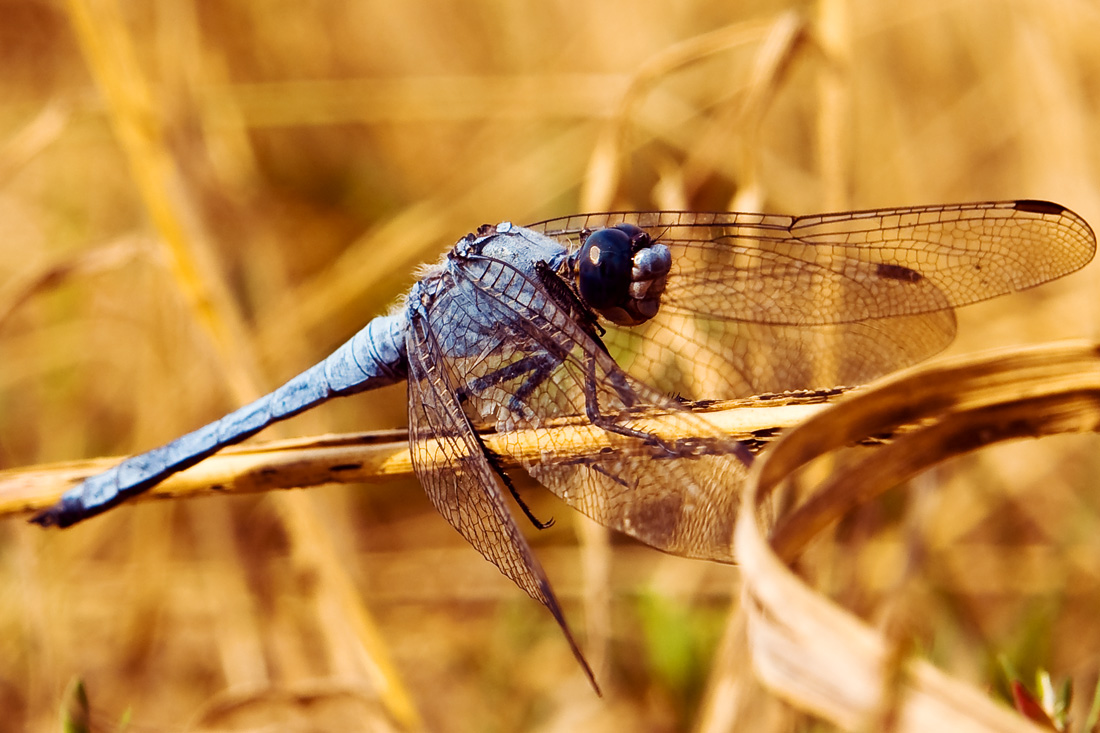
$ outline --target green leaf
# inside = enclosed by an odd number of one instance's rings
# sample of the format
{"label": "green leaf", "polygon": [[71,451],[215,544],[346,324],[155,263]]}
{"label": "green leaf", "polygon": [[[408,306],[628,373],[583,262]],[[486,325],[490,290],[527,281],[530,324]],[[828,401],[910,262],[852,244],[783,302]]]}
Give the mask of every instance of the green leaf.
{"label": "green leaf", "polygon": [[61,715],[62,733],[91,733],[90,716],[90,707],[83,681],[79,678],[75,678],[70,684],[62,704]]}

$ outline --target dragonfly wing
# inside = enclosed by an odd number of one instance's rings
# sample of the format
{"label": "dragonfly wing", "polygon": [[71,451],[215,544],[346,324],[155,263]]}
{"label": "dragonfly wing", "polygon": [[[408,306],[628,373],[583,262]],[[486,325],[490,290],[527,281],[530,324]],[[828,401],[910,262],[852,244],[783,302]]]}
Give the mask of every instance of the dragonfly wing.
{"label": "dragonfly wing", "polygon": [[[747,449],[664,395],[625,373],[578,320],[551,296],[552,289],[500,261],[482,259],[465,263],[463,273],[479,292],[478,313],[494,327],[485,337],[485,348],[464,368],[467,409],[477,419],[493,422],[511,454],[518,456],[529,474],[575,508],[600,523],[663,550],[683,556],[732,561],[732,531],[748,459]],[[560,419],[577,417],[563,430]]]}
{"label": "dragonfly wing", "polygon": [[1011,201],[873,210],[801,217],[738,213],[640,212],[582,215],[535,224],[535,230],[578,244],[582,231],[625,222],[641,227],[672,250],[673,265],[657,317],[637,329],[619,329],[613,337],[623,364],[631,373],[692,398],[742,396],[746,393],[858,383],[934,354],[953,340],[955,323],[949,309],[1046,282],[1084,266],[1095,252],[1095,236],[1083,219],[1058,204],[1036,201]]}
{"label": "dragonfly wing", "polygon": [[[453,326],[449,318],[440,318],[448,323],[432,323],[432,309],[412,318],[408,344],[409,370],[408,384],[410,444],[414,469],[430,500],[443,517],[476,549],[505,575],[551,612],[594,687],[598,688],[592,672],[572,635],[546,575],[506,505],[503,477],[492,465],[460,402],[464,379],[440,343],[438,334],[431,326]],[[447,314],[446,303],[438,303],[440,313]]]}
{"label": "dragonfly wing", "polygon": [[714,319],[662,309],[654,319],[634,328],[608,326],[605,341],[612,355],[627,372],[664,392],[690,400],[726,399],[791,390],[864,384],[884,374],[932,356],[950,345],[957,330],[954,310],[944,310],[904,317],[806,327]]}

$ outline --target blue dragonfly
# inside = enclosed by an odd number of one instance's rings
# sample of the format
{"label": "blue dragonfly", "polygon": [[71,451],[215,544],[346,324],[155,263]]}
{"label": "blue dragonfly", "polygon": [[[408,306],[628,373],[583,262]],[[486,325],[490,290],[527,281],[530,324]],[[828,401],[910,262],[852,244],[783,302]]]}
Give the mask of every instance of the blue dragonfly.
{"label": "blue dragonfly", "polygon": [[[767,392],[861,383],[942,350],[955,336],[954,308],[1053,280],[1084,266],[1095,253],[1095,234],[1080,216],[1053,202],[1023,200],[858,211],[798,217],[751,213],[627,212],[576,215],[522,227],[507,223],[483,227],[459,240],[438,264],[426,270],[394,312],[374,319],[327,358],[251,404],[173,441],[88,478],[31,521],[63,528],[98,514],[266,427],[330,399],[408,381],[409,437],[414,469],[433,505],[481,554],[554,615],[581,665],[595,684],[542,568],[509,509],[509,496],[536,526],[544,526],[524,505],[498,455],[487,448],[480,431],[493,428],[506,444],[532,441],[543,449],[521,463],[529,474],[575,508],[603,524],[667,552],[730,563],[732,531],[741,485],[753,453],[688,410],[684,400],[727,399]],[[582,459],[562,459],[552,425],[571,418],[585,435],[608,446]],[[668,432],[657,432],[647,416],[660,410]]]}

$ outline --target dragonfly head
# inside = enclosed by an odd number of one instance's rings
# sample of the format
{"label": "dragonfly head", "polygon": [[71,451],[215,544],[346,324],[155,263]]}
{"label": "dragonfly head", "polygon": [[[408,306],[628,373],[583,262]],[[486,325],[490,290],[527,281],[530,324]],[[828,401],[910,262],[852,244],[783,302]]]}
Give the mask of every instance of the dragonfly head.
{"label": "dragonfly head", "polygon": [[589,233],[575,257],[574,266],[580,296],[588,306],[605,318],[618,325],[631,326],[639,325],[656,315],[671,266],[671,253],[666,246],[653,240],[645,230],[631,224],[624,223]]}

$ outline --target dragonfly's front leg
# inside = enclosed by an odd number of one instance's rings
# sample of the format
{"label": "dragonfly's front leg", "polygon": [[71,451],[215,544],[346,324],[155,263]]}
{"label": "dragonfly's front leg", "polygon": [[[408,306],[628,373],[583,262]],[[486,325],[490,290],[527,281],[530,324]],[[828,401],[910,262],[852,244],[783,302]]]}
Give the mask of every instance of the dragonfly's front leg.
{"label": "dragonfly's front leg", "polygon": [[[583,381],[585,400],[585,413],[591,423],[609,432],[637,439],[648,445],[658,446],[671,456],[676,455],[676,450],[655,434],[643,431],[623,425],[617,417],[603,414],[599,402],[600,381],[597,375],[596,357],[589,353],[586,357],[585,377]],[[603,384],[612,388],[625,409],[637,406],[637,396],[627,383],[624,373],[617,369],[608,370]]]}
{"label": "dragonfly's front leg", "polygon": [[599,401],[599,389],[601,384],[611,387],[624,408],[628,409],[639,405],[637,395],[627,382],[626,374],[617,368],[608,370],[606,376],[601,382],[597,376],[597,365],[595,356],[589,355],[586,360],[586,370],[584,385],[586,415],[591,423],[609,432],[637,439],[648,445],[659,448],[670,458],[698,455],[701,452],[716,452],[735,455],[745,466],[751,466],[754,456],[743,442],[715,434],[701,443],[694,440],[675,440],[670,443],[656,434],[623,425],[620,417],[602,414]]}

